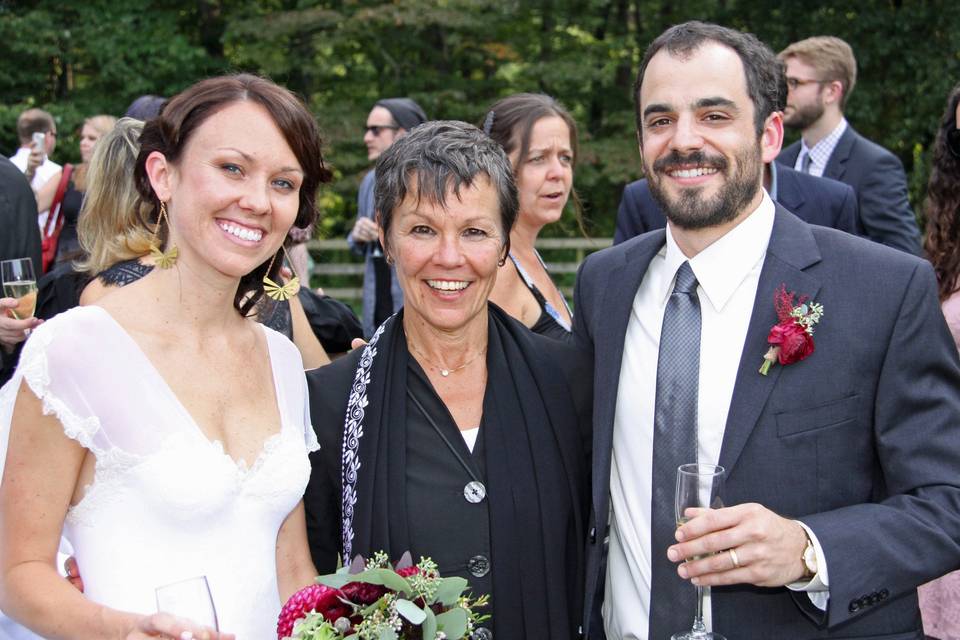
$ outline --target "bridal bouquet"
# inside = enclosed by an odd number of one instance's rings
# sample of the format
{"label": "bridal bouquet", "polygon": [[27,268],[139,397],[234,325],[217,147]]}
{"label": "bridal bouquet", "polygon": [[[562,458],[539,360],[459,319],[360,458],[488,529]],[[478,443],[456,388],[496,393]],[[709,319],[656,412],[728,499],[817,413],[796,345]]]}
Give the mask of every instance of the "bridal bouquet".
{"label": "bridal bouquet", "polygon": [[415,566],[407,552],[393,568],[384,552],[377,552],[368,562],[359,556],[347,567],[343,567],[334,574],[319,577],[316,584],[300,590],[287,601],[279,616],[277,632],[279,640],[455,640],[469,638],[476,625],[488,617],[477,613],[488,601],[487,595],[474,599],[462,594],[469,584],[461,577],[440,578],[435,562],[425,557]]}

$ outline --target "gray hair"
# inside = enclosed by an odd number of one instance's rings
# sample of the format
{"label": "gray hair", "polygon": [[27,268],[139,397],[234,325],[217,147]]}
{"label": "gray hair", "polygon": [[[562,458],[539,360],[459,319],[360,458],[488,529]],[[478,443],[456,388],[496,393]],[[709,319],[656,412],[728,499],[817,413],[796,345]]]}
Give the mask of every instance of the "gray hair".
{"label": "gray hair", "polygon": [[389,243],[389,233],[395,210],[410,193],[419,201],[424,200],[444,207],[450,190],[459,198],[461,188],[471,186],[479,174],[486,176],[496,191],[506,248],[509,252],[509,233],[516,219],[519,207],[517,190],[509,160],[500,145],[474,126],[461,121],[431,121],[418,126],[392,144],[380,157],[376,167],[375,206],[386,242]]}

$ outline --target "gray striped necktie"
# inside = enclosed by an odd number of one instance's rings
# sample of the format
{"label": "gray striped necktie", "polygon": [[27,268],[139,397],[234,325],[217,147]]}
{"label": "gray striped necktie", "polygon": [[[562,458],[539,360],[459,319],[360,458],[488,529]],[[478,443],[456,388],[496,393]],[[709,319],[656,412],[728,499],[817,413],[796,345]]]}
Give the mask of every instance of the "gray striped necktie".
{"label": "gray striped necktie", "polygon": [[812,162],[812,158],[809,152],[807,152],[802,159],[801,164],[801,172],[809,174]]}
{"label": "gray striped necktie", "polygon": [[696,595],[694,586],[677,575],[677,566],[666,558],[667,547],[675,543],[676,516],[675,511],[676,472],[679,465],[697,462],[697,429],[701,320],[696,278],[688,262],[684,262],[678,270],[675,285],[666,306],[661,332],[657,367],[653,446],[651,559],[652,569],[649,640],[668,640],[672,634],[689,629],[695,612]]}

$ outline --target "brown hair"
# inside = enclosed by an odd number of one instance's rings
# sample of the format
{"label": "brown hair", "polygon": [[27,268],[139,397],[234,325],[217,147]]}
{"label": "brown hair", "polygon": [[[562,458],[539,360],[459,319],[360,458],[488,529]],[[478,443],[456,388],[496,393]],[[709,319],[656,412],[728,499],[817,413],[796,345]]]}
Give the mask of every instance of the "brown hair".
{"label": "brown hair", "polygon": [[857,65],[853,51],[849,44],[836,36],[815,36],[791,44],[778,54],[779,59],[786,61],[789,57],[795,57],[814,68],[820,76],[818,80],[822,82],[828,82],[839,81],[842,86],[840,109],[844,110],[856,83]]}
{"label": "brown hair", "polygon": [[[560,117],[566,124],[569,130],[573,161],[571,166],[575,169],[579,153],[578,132],[576,123],[570,114],[560,103],[550,96],[544,94],[518,93],[499,100],[489,110],[482,125],[484,132],[501,145],[508,157],[518,149],[517,160],[513,167],[516,176],[519,165],[524,162],[528,152],[533,128],[538,121],[547,117]],[[582,204],[575,190],[571,188],[571,197],[579,230],[585,235]]]}
{"label": "brown hair", "polygon": [[951,92],[933,146],[933,158],[924,209],[927,218],[924,248],[938,278],[939,295],[942,302],[960,287],[960,210],[960,160],[947,147],[947,134],[957,128],[956,112],[960,99],[960,83]]}
{"label": "brown hair", "polygon": [[21,113],[17,120],[17,133],[21,144],[25,144],[30,143],[34,133],[45,133],[55,128],[55,122],[53,116],[48,112],[38,108],[31,108]]}
{"label": "brown hair", "polygon": [[[330,180],[331,174],[324,164],[321,151],[321,141],[316,121],[301,100],[288,90],[266,79],[250,74],[238,74],[205,79],[188,88],[165,103],[159,115],[146,122],[140,141],[141,147],[134,175],[140,195],[148,205],[149,219],[143,222],[151,229],[156,225],[160,203],[153,190],[146,172],[146,161],[151,152],[159,152],[172,164],[178,163],[189,139],[207,119],[230,104],[249,100],[261,106],[269,113],[303,169],[304,177],[299,194],[299,207],[294,225],[303,229],[313,223],[317,218],[316,196],[319,185]],[[275,254],[279,259],[266,261],[241,279],[233,306],[246,316],[263,294],[262,280],[272,262],[271,278],[278,280],[283,261],[282,248]],[[166,242],[166,229],[161,229],[162,241]]]}

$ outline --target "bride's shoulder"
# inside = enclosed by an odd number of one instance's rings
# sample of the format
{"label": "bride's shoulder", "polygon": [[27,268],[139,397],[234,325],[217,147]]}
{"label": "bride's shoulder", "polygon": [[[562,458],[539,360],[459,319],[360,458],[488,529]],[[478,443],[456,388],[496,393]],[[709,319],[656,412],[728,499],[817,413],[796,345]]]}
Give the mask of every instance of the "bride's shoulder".
{"label": "bride's shoulder", "polygon": [[87,342],[108,329],[111,321],[110,315],[100,307],[92,306],[78,306],[58,314],[47,320],[33,331],[25,346],[25,350],[32,344],[41,344]]}

